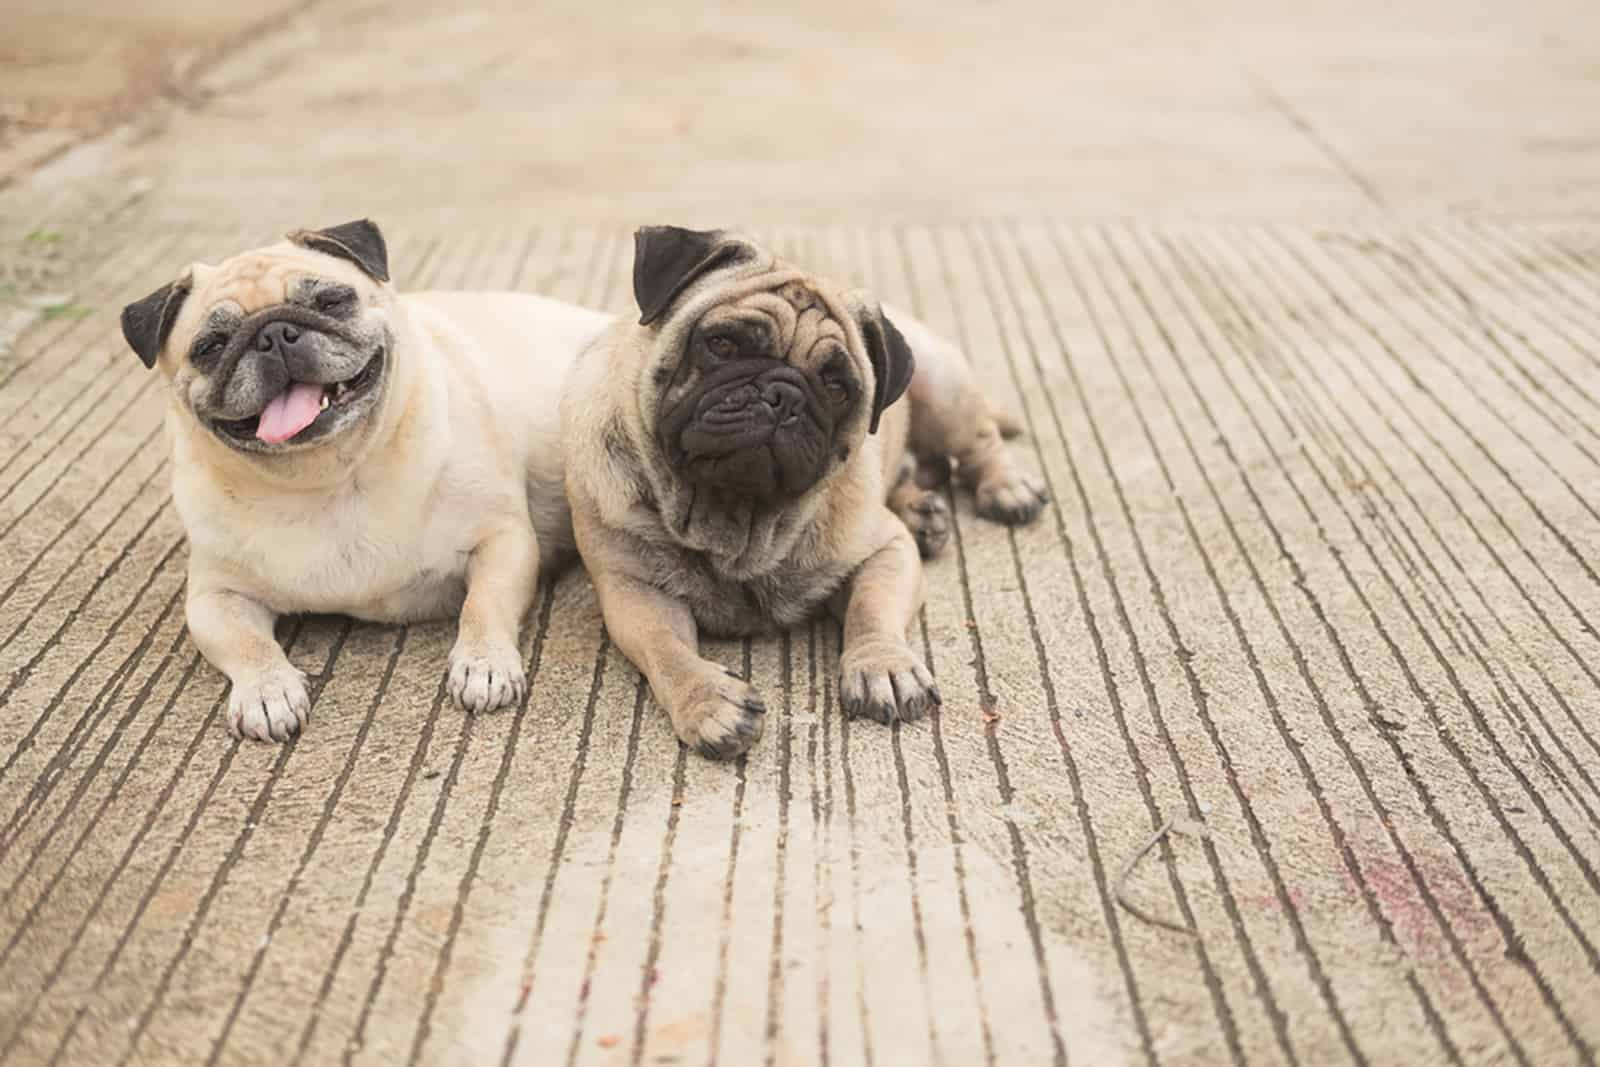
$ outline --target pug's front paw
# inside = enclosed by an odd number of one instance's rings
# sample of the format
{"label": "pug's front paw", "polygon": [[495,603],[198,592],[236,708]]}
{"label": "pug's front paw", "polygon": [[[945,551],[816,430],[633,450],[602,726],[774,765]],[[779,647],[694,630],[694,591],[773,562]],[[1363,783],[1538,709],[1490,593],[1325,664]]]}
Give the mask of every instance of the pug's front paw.
{"label": "pug's front paw", "polygon": [[718,670],[717,674],[691,689],[681,706],[670,714],[679,739],[703,756],[721,760],[733,759],[744,753],[763,735],[767,708],[764,700],[753,687],[732,673]]}
{"label": "pug's front paw", "polygon": [[227,711],[227,723],[234,736],[266,742],[284,742],[297,735],[309,723],[310,701],[303,674],[285,661],[279,666],[257,674],[234,680],[230,692]]}
{"label": "pug's front paw", "polygon": [[865,717],[884,724],[921,719],[930,710],[942,704],[940,694],[928,669],[903,641],[890,638],[871,638],[851,645],[841,656],[839,690],[843,710],[852,718]]}
{"label": "pug's front paw", "polygon": [[1039,515],[1048,499],[1048,494],[1042,482],[1035,477],[1018,474],[1008,475],[980,482],[976,491],[976,511],[981,517],[1007,525],[1023,525],[1031,522]]}
{"label": "pug's front paw", "polygon": [[458,640],[451,654],[448,672],[447,688],[456,703],[469,712],[485,712],[521,702],[526,686],[525,671],[520,653],[514,644],[470,645]]}

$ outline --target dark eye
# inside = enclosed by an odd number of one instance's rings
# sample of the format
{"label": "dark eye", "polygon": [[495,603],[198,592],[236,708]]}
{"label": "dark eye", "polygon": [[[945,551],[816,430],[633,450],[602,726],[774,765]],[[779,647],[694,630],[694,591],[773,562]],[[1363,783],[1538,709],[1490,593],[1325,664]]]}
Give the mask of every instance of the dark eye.
{"label": "dark eye", "polygon": [[714,356],[724,359],[729,358],[736,354],[738,347],[737,343],[730,338],[723,336],[708,338],[707,345],[708,349]]}
{"label": "dark eye", "polygon": [[218,354],[226,345],[226,338],[219,334],[213,334],[206,338],[195,347],[192,353],[193,357],[200,358]]}
{"label": "dark eye", "polygon": [[836,379],[829,379],[823,384],[830,400],[835,406],[842,406],[850,399],[850,390],[844,383]]}
{"label": "dark eye", "polygon": [[325,312],[333,312],[342,311],[350,307],[355,302],[355,294],[353,290],[343,286],[320,290],[315,297],[315,304],[318,309]]}

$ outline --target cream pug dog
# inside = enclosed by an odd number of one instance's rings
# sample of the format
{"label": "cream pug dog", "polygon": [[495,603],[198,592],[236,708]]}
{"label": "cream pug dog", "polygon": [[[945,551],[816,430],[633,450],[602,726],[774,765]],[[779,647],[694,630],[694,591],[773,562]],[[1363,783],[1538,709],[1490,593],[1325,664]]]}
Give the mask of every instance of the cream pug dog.
{"label": "cream pug dog", "polygon": [[1030,522],[1046,500],[1039,481],[1019,471],[1002,438],[1009,427],[992,412],[957,350],[908,317],[886,315],[868,298],[797,269],[732,234],[650,226],[637,232],[633,284],[641,319],[616,324],[581,354],[568,380],[561,406],[567,485],[578,548],[593,579],[610,636],[646,677],[681,739],[707,756],[732,759],[761,735],[766,704],[752,687],[697,654],[698,634],[743,635],[794,625],[827,602],[844,623],[839,689],[845,712],[887,722],[916,719],[941,701],[931,676],[905,637],[924,594],[920,555],[937,552],[949,534],[944,499],[918,483],[917,469],[954,465],[960,480],[975,489],[979,514],[1007,523]]}
{"label": "cream pug dog", "polygon": [[488,710],[520,700],[526,682],[517,637],[540,572],[573,546],[562,486],[558,399],[561,380],[575,353],[611,320],[606,316],[536,296],[506,293],[397,293],[389,283],[386,244],[376,225],[365,219],[326,230],[297,232],[281,243],[237,255],[215,266],[194,263],[179,279],[123,310],[123,335],[142,361],[165,376],[175,504],[188,534],[187,622],[197,647],[232,683],[226,720],[237,735],[283,742],[304,728],[310,710],[305,681],[273,637],[276,616],[294,613],[338,613],[394,623],[459,613],[459,633],[448,664],[448,690],[469,711]]}

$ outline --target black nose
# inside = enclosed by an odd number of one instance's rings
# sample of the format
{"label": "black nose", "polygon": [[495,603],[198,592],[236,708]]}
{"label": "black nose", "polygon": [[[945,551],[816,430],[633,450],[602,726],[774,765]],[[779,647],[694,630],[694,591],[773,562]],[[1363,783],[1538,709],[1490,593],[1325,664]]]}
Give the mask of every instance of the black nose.
{"label": "black nose", "polygon": [[802,389],[792,383],[781,381],[769,381],[762,384],[761,389],[762,399],[774,412],[780,424],[799,414],[805,407],[805,395]]}
{"label": "black nose", "polygon": [[268,324],[260,329],[255,336],[253,346],[258,352],[267,353],[275,349],[284,357],[289,356],[295,349],[302,336],[301,330],[293,324],[282,321],[275,321]]}

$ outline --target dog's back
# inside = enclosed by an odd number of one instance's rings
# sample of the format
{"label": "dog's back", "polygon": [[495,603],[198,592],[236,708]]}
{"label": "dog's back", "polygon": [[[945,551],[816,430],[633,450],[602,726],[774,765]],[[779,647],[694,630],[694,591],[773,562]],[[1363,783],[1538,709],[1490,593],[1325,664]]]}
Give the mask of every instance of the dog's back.
{"label": "dog's back", "polygon": [[[563,481],[559,404],[564,377],[580,351],[613,321],[611,316],[542,296],[511,292],[428,291],[404,296],[416,318],[441,338],[440,349],[458,364],[453,368],[466,396],[485,406],[485,413],[452,412],[452,418],[485,418],[499,433],[517,436],[505,443],[509,451],[522,458],[528,481],[530,512],[546,567],[571,550],[573,543]],[[464,343],[447,343],[452,332]]]}

